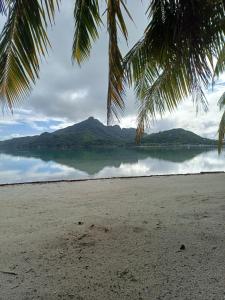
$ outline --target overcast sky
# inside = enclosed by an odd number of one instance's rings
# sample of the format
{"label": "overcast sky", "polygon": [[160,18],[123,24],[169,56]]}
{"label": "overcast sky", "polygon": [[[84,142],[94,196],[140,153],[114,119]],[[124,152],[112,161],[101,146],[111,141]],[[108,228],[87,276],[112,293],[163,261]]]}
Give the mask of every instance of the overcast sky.
{"label": "overcast sky", "polygon": [[[56,17],[56,25],[49,32],[52,48],[49,52],[48,60],[42,62],[41,68],[40,79],[35,86],[29,99],[23,102],[14,112],[13,116],[8,112],[0,113],[0,140],[16,136],[31,135],[38,134],[44,131],[52,131],[72,124],[80,121],[90,116],[97,118],[104,123],[106,122],[107,65],[107,42],[106,27],[102,27],[100,38],[93,48],[91,58],[80,68],[76,64],[72,65],[71,56],[71,51],[73,32],[73,6],[74,0],[63,0],[60,10]],[[209,112],[206,113],[200,110],[196,116],[196,110],[191,100],[187,99],[180,105],[178,110],[172,114],[166,114],[162,119],[158,119],[148,131],[153,132],[180,127],[190,130],[207,137],[216,138],[219,119],[221,114],[217,106],[217,101],[225,87],[224,82],[222,77],[217,83],[213,91],[210,89],[206,91],[209,104]],[[136,24],[129,22],[129,46],[132,46],[141,36],[147,21],[146,17],[144,13],[148,0],[143,0],[142,3],[138,1],[129,1],[130,9]],[[137,104],[133,93],[131,90],[127,92],[126,103],[126,109],[121,119],[120,127],[136,127],[136,120]],[[127,51],[126,43],[123,43],[123,53]]]}

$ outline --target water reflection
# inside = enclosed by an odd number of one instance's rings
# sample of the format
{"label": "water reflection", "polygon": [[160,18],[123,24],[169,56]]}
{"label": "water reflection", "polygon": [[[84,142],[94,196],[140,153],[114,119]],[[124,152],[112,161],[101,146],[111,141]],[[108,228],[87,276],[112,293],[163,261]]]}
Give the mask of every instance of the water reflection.
{"label": "water reflection", "polygon": [[0,154],[0,183],[6,183],[42,180],[75,179],[121,176],[140,176],[156,174],[187,173],[207,171],[225,171],[225,155],[218,156],[217,151],[197,148],[193,149],[148,149],[144,148],[138,149],[130,149],[116,148],[114,149],[100,149],[68,151],[36,151],[5,154]]}

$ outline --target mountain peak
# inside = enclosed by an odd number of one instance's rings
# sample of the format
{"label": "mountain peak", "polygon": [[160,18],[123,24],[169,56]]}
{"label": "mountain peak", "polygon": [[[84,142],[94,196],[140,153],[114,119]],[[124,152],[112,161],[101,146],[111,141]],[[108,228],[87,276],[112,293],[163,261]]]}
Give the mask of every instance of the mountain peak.
{"label": "mountain peak", "polygon": [[86,119],[88,120],[97,120],[92,116],[91,116]]}
{"label": "mountain peak", "polygon": [[83,122],[94,123],[100,123],[103,124],[97,119],[96,119],[92,116],[90,116],[90,117],[83,121]]}

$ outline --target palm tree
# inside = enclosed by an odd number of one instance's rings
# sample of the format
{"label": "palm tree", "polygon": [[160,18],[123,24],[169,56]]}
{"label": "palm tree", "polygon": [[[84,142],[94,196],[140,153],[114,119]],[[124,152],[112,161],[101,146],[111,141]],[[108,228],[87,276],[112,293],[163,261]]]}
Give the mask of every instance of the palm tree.
{"label": "palm tree", "polygon": [[[124,109],[124,100],[125,88],[127,84],[133,86],[140,104],[138,114],[137,140],[139,140],[146,126],[155,118],[158,113],[162,115],[167,111],[173,112],[182,100],[191,95],[198,108],[199,103],[207,110],[207,100],[204,94],[204,88],[213,82],[215,76],[219,76],[225,70],[225,48],[224,44],[225,30],[225,0],[149,0],[148,16],[149,22],[143,36],[132,48],[123,59],[118,42],[118,31],[122,32],[123,37],[127,40],[128,34],[124,17],[125,13],[132,19],[128,10],[127,0],[105,0],[105,8],[109,41],[108,45],[109,67],[107,106],[107,119],[109,123],[113,116],[118,117],[118,109]],[[15,103],[28,95],[39,74],[41,57],[45,56],[50,45],[47,35],[47,27],[54,22],[55,11],[59,6],[61,0],[0,0],[0,13],[7,15],[7,19],[0,37],[0,100],[12,109]],[[92,45],[99,36],[99,29],[103,23],[102,15],[100,11],[100,0],[76,0],[74,11],[75,26],[72,51],[72,57],[79,65],[90,56]],[[225,114],[224,112],[219,128],[219,151],[223,142],[225,130]],[[222,110],[225,106],[225,95],[218,101]]]}

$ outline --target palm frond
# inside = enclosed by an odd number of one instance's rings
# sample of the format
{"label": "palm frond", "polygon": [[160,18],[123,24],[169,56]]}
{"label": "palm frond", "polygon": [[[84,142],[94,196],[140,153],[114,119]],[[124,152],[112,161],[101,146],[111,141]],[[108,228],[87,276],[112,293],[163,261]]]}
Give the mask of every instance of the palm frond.
{"label": "palm frond", "polygon": [[76,0],[74,11],[75,29],[72,50],[72,58],[80,64],[84,60],[89,57],[92,46],[92,42],[96,40],[99,36],[98,32],[98,28],[102,23],[99,11],[99,7],[98,0]]}
{"label": "palm frond", "polygon": [[135,88],[136,94],[140,104],[139,106],[138,121],[138,127],[137,131],[136,142],[139,143],[142,135],[144,132],[144,128],[148,127],[152,120],[155,120],[157,113],[161,116],[167,111],[171,112],[175,110],[178,105],[187,94],[187,91],[185,87],[181,88],[182,83],[179,77],[176,73],[174,75],[173,70],[169,69],[165,70],[158,75],[154,82],[152,82],[152,73],[147,69],[142,79],[135,83]]}
{"label": "palm frond", "polygon": [[225,43],[224,45],[220,51],[218,55],[215,68],[214,73],[214,77],[217,76],[219,76],[223,71],[224,73],[225,67]]}
{"label": "palm frond", "polygon": [[128,37],[128,32],[126,26],[121,7],[125,8],[125,11],[130,15],[125,5],[124,1],[120,0],[108,0],[107,13],[107,20],[109,39],[109,47],[108,51],[109,55],[109,69],[108,84],[107,107],[107,123],[109,124],[112,118],[113,113],[118,119],[118,109],[123,110],[124,106],[124,102],[123,98],[124,94],[124,86],[125,84],[124,79],[124,75],[123,60],[121,52],[118,45],[118,27],[119,27],[126,41]]}
{"label": "palm frond", "polygon": [[223,28],[221,28],[221,22],[224,18],[224,4],[220,1],[202,1],[152,0],[148,10],[149,16],[149,23],[141,40],[129,51],[124,60],[124,64],[126,71],[126,75],[130,83],[134,85],[137,96],[140,102],[139,115],[138,119],[139,123],[137,133],[142,134],[146,123],[149,119],[154,119],[156,113],[162,114],[175,109],[182,99],[192,95],[193,100],[197,107],[200,103],[206,111],[207,109],[207,101],[203,91],[203,88],[208,86],[213,75],[213,58],[220,53],[224,40]]}
{"label": "palm frond", "polygon": [[[59,11],[59,3],[62,1],[60,0],[41,0],[41,5],[43,10],[47,12],[47,16],[49,21],[50,21],[50,25],[51,24],[54,22],[54,18],[56,10],[57,8]],[[45,23],[47,18],[46,17],[44,13],[43,16],[45,20]]]}
{"label": "palm frond", "polygon": [[45,8],[47,8],[49,12],[49,16],[53,17],[54,13],[54,5],[59,2],[55,0],[46,1],[43,3],[37,0],[16,0],[8,2],[8,17],[0,36],[0,101],[8,106],[12,110],[14,105],[20,100],[24,99],[29,93],[39,74],[39,61],[41,56],[45,56],[47,52],[47,48],[50,44],[46,32],[47,22],[45,14]]}
{"label": "palm frond", "polygon": [[220,98],[218,102],[218,104],[221,111],[225,106],[225,91]]}

